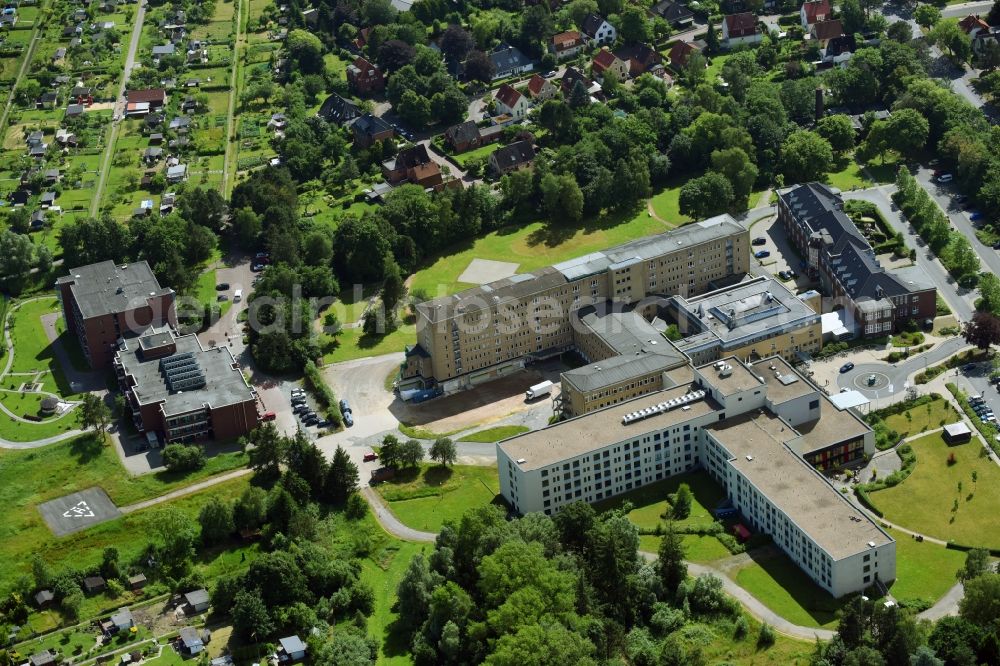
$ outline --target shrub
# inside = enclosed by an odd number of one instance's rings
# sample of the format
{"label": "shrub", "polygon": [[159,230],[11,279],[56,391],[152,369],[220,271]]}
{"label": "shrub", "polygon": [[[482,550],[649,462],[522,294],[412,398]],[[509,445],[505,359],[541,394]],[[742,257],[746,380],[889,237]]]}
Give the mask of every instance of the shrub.
{"label": "shrub", "polygon": [[745,616],[741,615],[736,621],[734,625],[734,640],[742,640],[747,635],[749,627]]}
{"label": "shrub", "polygon": [[764,648],[772,646],[775,642],[776,639],[774,631],[771,626],[766,623],[764,623],[761,627],[757,642],[758,646]]}
{"label": "shrub", "polygon": [[173,444],[169,444],[163,450],[163,460],[167,469],[174,472],[185,471],[191,471],[199,469],[205,465],[205,458],[204,453],[201,447],[197,445]]}
{"label": "shrub", "polygon": [[335,394],[323,378],[315,363],[310,360],[305,363],[303,368],[306,387],[310,390],[328,420],[339,428],[342,424],[342,417]]}

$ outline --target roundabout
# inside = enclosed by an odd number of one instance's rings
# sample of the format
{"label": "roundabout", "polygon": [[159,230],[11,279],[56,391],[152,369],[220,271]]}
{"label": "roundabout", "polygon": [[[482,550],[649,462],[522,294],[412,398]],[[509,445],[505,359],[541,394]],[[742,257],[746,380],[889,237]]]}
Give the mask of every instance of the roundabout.
{"label": "roundabout", "polygon": [[875,371],[859,372],[852,379],[853,387],[863,391],[878,391],[884,389],[890,385],[891,381],[889,376],[883,372]]}

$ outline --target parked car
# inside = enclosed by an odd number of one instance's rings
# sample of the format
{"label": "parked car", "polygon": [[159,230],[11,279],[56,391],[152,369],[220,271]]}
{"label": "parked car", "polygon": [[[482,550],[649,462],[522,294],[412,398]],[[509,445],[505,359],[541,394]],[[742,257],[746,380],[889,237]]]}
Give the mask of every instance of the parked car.
{"label": "parked car", "polygon": [[779,278],[783,280],[791,280],[794,274],[790,271],[786,270],[778,271]]}
{"label": "parked car", "polygon": [[854,369],[855,365],[853,362],[848,362],[841,366],[839,371],[843,374],[848,372]]}
{"label": "parked car", "polygon": [[944,173],[937,177],[937,182],[943,184],[952,182],[953,178],[953,175],[949,173]]}
{"label": "parked car", "polygon": [[221,302],[228,301],[229,299],[228,295],[224,294],[219,294],[217,298],[217,300]]}
{"label": "parked car", "polygon": [[292,405],[296,405],[305,404],[306,400],[305,396],[292,396],[290,400]]}
{"label": "parked car", "polygon": [[379,456],[375,452],[371,451],[372,452],[365,453],[363,457],[363,462],[371,462],[377,460]]}
{"label": "parked car", "polygon": [[216,290],[221,291],[225,291],[229,289],[231,284],[224,282],[216,285]]}
{"label": "parked car", "polygon": [[306,394],[305,390],[300,388],[292,388],[290,392],[292,396],[300,395],[303,396]]}
{"label": "parked car", "polygon": [[762,237],[757,237],[752,240],[752,245],[753,245],[757,246],[766,244],[766,238]]}
{"label": "parked car", "polygon": [[319,417],[314,414],[314,415],[307,417],[303,420],[303,424],[307,426],[313,426],[319,423]]}
{"label": "parked car", "polygon": [[309,407],[304,404],[297,404],[292,409],[293,414],[303,414],[309,411]]}
{"label": "parked car", "polygon": [[955,195],[954,200],[955,202],[961,204],[967,201],[968,197],[964,194],[960,194],[956,196]]}
{"label": "parked car", "polygon": [[765,258],[770,256],[770,252],[766,250],[760,250],[756,252],[755,251],[754,256],[755,258],[760,259]]}
{"label": "parked car", "polygon": [[339,402],[339,407],[342,413],[352,412],[350,405],[346,399],[341,399]]}
{"label": "parked car", "polygon": [[326,419],[320,419],[315,425],[316,427],[322,429],[331,427],[331,422]]}
{"label": "parked car", "polygon": [[343,415],[343,420],[346,427],[353,427],[354,423],[351,412],[347,412],[347,413]]}
{"label": "parked car", "polygon": [[260,272],[264,270],[264,264],[259,263],[256,263],[252,264],[251,269],[254,272]]}
{"label": "parked car", "polygon": [[984,216],[982,212],[978,211],[973,211],[969,213],[969,217],[970,221],[977,221],[983,219]]}
{"label": "parked car", "polygon": [[264,413],[261,417],[261,421],[273,421],[276,419],[276,415],[274,411],[269,411]]}

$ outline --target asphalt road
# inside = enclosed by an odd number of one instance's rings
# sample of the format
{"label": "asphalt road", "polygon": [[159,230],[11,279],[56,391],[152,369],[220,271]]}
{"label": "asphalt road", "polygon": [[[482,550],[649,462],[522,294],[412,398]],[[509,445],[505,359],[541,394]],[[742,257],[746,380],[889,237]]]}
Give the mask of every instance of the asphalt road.
{"label": "asphalt road", "polygon": [[916,250],[916,264],[929,278],[957,317],[964,322],[970,320],[974,311],[969,291],[959,287],[957,283],[949,274],[899,211],[894,210],[890,195],[895,186],[883,186],[864,190],[848,191],[843,193],[844,198],[868,201],[876,205],[884,218],[892,229],[903,234],[906,241],[907,246]]}
{"label": "asphalt road", "polygon": [[[851,371],[840,374],[837,379],[837,386],[842,389],[847,388],[857,390],[871,399],[883,398],[904,391],[909,376],[945,359],[968,346],[962,337],[955,337],[942,342],[934,349],[896,364],[878,363],[865,363],[856,365]],[[876,383],[870,387],[865,379],[872,375],[876,375]]]}

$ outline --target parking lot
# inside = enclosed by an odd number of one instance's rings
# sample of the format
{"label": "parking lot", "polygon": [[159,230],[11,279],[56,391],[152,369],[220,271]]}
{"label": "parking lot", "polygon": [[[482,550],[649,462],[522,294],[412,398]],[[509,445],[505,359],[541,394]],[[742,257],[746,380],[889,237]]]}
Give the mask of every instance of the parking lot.
{"label": "parking lot", "polygon": [[[809,289],[813,286],[807,275],[803,275],[801,260],[797,252],[787,240],[784,230],[776,217],[755,223],[750,231],[752,243],[752,251],[755,256],[753,260],[765,271],[783,282],[791,291],[796,292]],[[795,279],[783,280],[778,274],[787,271],[793,271],[796,275]],[[762,258],[756,258],[756,254],[762,251],[767,252],[769,256]],[[762,238],[764,243],[759,243]]]}
{"label": "parking lot", "polygon": [[986,408],[990,410],[995,414],[1000,414],[1000,393],[995,385],[990,382],[991,365],[987,363],[979,363],[969,365],[952,372],[958,373],[954,383],[967,392],[969,396],[981,395]]}

